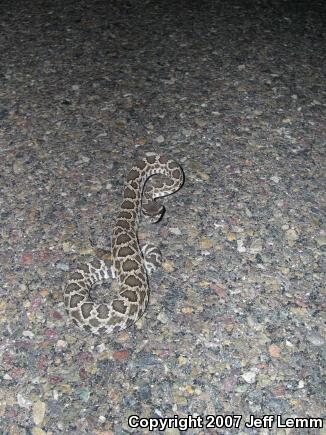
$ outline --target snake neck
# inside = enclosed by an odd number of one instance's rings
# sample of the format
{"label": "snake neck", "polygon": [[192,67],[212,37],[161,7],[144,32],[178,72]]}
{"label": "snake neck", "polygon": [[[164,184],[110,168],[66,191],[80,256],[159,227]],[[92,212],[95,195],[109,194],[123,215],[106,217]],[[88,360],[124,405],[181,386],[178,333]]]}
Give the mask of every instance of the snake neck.
{"label": "snake neck", "polygon": [[142,196],[143,190],[147,177],[145,176],[139,175],[139,177],[130,181],[126,182],[123,193],[123,200],[118,215],[117,215],[113,231],[113,237],[115,237],[119,234],[124,233],[136,233],[138,229],[140,218],[141,212]]}

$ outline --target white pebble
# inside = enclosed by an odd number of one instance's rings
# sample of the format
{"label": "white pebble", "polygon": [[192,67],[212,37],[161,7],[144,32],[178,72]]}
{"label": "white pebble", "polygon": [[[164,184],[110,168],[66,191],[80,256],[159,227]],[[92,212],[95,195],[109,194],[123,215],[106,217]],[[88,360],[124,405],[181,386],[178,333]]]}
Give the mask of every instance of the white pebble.
{"label": "white pebble", "polygon": [[34,333],[31,331],[26,330],[24,331],[23,331],[22,335],[25,337],[30,338],[30,339],[34,337]]}
{"label": "white pebble", "polygon": [[244,245],[243,247],[243,240],[239,239],[238,241],[237,239],[237,251],[241,253],[242,253],[246,252],[246,249]]}
{"label": "white pebble", "polygon": [[298,387],[298,389],[303,389],[305,384],[303,380],[299,380]]}
{"label": "white pebble", "polygon": [[58,340],[55,346],[56,350],[61,350],[66,348],[67,346],[67,342],[63,340]]}
{"label": "white pebble", "polygon": [[171,229],[170,227],[170,232],[175,235],[181,235],[181,230],[177,227],[172,227]]}
{"label": "white pebble", "polygon": [[28,399],[25,398],[22,394],[18,393],[17,396],[17,402],[20,407],[25,408],[29,408],[32,404],[32,402]]}
{"label": "white pebble", "polygon": [[256,379],[256,373],[251,371],[247,371],[249,372],[246,372],[241,375],[242,377],[247,383],[251,384],[255,383]]}
{"label": "white pebble", "polygon": [[163,143],[165,140],[164,136],[161,135],[157,137],[156,140],[158,143]]}

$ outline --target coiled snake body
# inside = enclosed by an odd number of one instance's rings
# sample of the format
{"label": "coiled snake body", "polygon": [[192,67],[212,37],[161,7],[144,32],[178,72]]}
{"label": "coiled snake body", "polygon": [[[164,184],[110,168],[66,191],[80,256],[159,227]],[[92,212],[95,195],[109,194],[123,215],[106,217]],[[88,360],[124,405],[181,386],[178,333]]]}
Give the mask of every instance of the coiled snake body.
{"label": "coiled snake body", "polygon": [[[164,207],[155,202],[155,198],[166,196],[175,192],[182,186],[184,178],[182,170],[176,162],[158,155],[152,155],[144,158],[136,163],[128,173],[123,193],[123,201],[112,231],[111,247],[112,259],[112,276],[117,279],[119,288],[118,295],[108,303],[98,303],[92,300],[90,292],[96,284],[110,280],[110,270],[103,260],[96,258],[92,262],[80,265],[70,276],[64,290],[64,301],[66,310],[71,320],[78,326],[94,334],[117,332],[130,326],[139,319],[145,310],[149,299],[149,289],[147,275],[158,265],[160,253],[154,246],[146,247],[141,251],[139,245],[137,235],[138,226],[141,213],[153,222],[158,221],[164,212]],[[158,185],[147,186],[146,182],[150,176],[157,174],[165,175]]]}

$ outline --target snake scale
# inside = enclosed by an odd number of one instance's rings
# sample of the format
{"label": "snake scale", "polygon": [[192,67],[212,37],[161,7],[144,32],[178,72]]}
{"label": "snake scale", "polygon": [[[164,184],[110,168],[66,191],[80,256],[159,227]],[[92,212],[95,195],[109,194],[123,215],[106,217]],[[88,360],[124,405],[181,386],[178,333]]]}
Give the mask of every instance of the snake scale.
{"label": "snake scale", "polygon": [[[164,207],[156,202],[156,198],[169,195],[179,190],[183,183],[184,177],[181,167],[173,160],[156,154],[145,157],[134,164],[127,176],[123,192],[123,200],[112,231],[111,244],[112,263],[111,271],[104,260],[97,258],[88,263],[82,264],[76,270],[72,272],[64,288],[64,302],[66,310],[72,322],[81,328],[94,334],[118,332],[130,326],[140,318],[145,311],[149,298],[148,276],[159,264],[160,256],[159,252],[154,246],[148,246],[141,250],[138,241],[137,232],[141,214],[153,222],[158,221],[164,213]],[[91,289],[100,283],[106,284],[111,279],[111,274],[117,281],[119,290],[109,303],[98,303],[91,298]],[[146,182],[150,177],[158,174],[165,176],[159,178],[159,184],[153,182],[149,187]]]}

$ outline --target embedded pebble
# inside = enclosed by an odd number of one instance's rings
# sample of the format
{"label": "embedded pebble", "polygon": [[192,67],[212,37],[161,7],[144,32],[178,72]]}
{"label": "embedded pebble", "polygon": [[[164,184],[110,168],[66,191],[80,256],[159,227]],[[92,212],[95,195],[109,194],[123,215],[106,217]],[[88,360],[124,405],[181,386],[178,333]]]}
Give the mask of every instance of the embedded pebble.
{"label": "embedded pebble", "polygon": [[325,344],[325,340],[320,334],[316,333],[308,333],[307,336],[308,341],[314,345],[317,346],[324,346]]}
{"label": "embedded pebble", "polygon": [[163,143],[165,140],[164,136],[161,135],[156,138],[156,142],[161,143]]}
{"label": "embedded pebble", "polygon": [[37,401],[33,403],[33,420],[36,425],[39,426],[41,425],[44,419],[45,414],[46,410],[46,405],[44,402],[40,401]]}
{"label": "embedded pebble", "polygon": [[30,407],[32,404],[31,400],[28,399],[21,394],[19,392],[17,395],[17,402],[20,407],[25,408],[30,408]]}
{"label": "embedded pebble", "polygon": [[256,372],[248,371],[244,373],[240,376],[248,383],[251,384],[255,383],[256,379]]}
{"label": "embedded pebble", "polygon": [[274,358],[279,358],[280,356],[280,350],[279,346],[275,345],[277,344],[274,344],[270,345],[268,350],[269,350],[270,355]]}
{"label": "embedded pebble", "polygon": [[175,428],[168,428],[165,430],[165,434],[168,435],[179,435],[180,433],[179,429]]}
{"label": "embedded pebble", "polygon": [[157,317],[158,320],[164,324],[168,322],[169,320],[165,313],[164,312],[160,312]]}
{"label": "embedded pebble", "polygon": [[180,229],[177,227],[173,228],[169,228],[169,230],[172,234],[176,235],[180,235],[182,234]]}
{"label": "embedded pebble", "polygon": [[209,249],[213,247],[213,243],[212,240],[206,237],[205,237],[201,239],[199,243],[202,250],[203,249]]}
{"label": "embedded pebble", "polygon": [[303,380],[300,380],[298,384],[298,389],[300,389],[304,388],[305,384]]}
{"label": "embedded pebble", "polygon": [[167,260],[162,262],[162,267],[163,267],[165,271],[170,273],[174,271],[175,267],[174,263],[170,261]]}
{"label": "embedded pebble", "polygon": [[38,427],[35,427],[31,429],[33,430],[31,431],[32,435],[45,435],[48,433],[46,432],[42,429]]}
{"label": "embedded pebble", "polygon": [[294,229],[288,229],[285,233],[286,238],[290,241],[296,241],[299,237],[299,236],[298,232]]}
{"label": "embedded pebble", "polygon": [[68,343],[64,340],[58,340],[55,346],[57,350],[62,350],[66,348]]}
{"label": "embedded pebble", "polygon": [[319,237],[318,235],[316,239],[315,239],[318,246],[321,247],[326,245],[326,235],[320,235]]}
{"label": "embedded pebble", "polygon": [[197,126],[201,127],[205,127],[207,125],[207,121],[203,119],[197,118],[195,118],[195,122],[197,125]]}
{"label": "embedded pebble", "polygon": [[23,331],[22,335],[25,337],[32,339],[34,337],[34,333],[31,331],[26,331],[28,330],[24,331]]}
{"label": "embedded pebble", "polygon": [[247,251],[247,250],[243,243],[244,243],[243,240],[239,239],[237,241],[237,251],[241,253],[243,253]]}
{"label": "embedded pebble", "polygon": [[254,254],[259,253],[261,252],[263,248],[262,241],[258,239],[255,240],[254,239],[250,245],[249,252]]}

